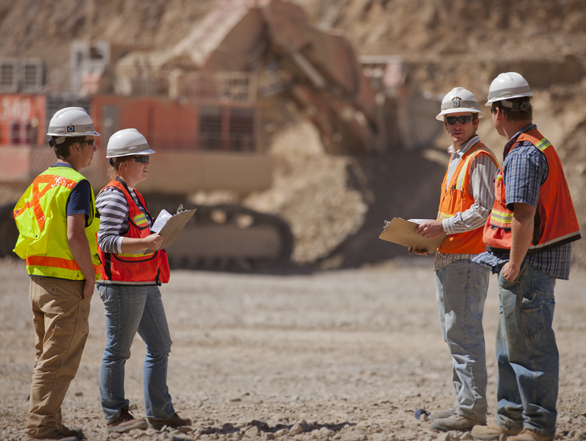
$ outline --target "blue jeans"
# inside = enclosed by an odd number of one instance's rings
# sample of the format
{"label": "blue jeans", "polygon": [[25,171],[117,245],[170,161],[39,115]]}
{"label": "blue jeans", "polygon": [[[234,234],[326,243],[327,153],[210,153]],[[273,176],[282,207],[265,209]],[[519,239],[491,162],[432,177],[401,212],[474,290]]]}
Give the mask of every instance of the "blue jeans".
{"label": "blue jeans", "polygon": [[168,357],[172,343],[159,288],[155,285],[98,285],[98,290],[105,307],[107,341],[101,366],[99,382],[102,407],[107,422],[112,422],[120,413],[120,409],[130,403],[125,397],[124,385],[125,365],[131,354],[130,349],[137,331],[145,343],[146,353],[143,368],[143,381],[146,417],[164,419],[170,418],[174,412],[167,384],[167,375]]}
{"label": "blue jeans", "polygon": [[436,271],[437,296],[440,324],[444,339],[448,345],[452,358],[452,373],[453,383],[457,396],[456,413],[482,423],[486,423],[487,401],[486,396],[487,376],[484,333],[482,323],[484,306],[489,282],[490,270],[468,260],[456,260],[446,267]]}
{"label": "blue jeans", "polygon": [[496,341],[496,352],[498,367],[497,400],[498,400],[497,423],[503,428],[511,430],[531,429],[543,436],[554,436],[557,416],[556,405],[558,390],[559,368],[559,355],[552,326],[555,304],[554,295],[555,279],[534,267],[524,264],[518,277],[513,283],[503,278],[501,269],[498,276],[500,305],[500,310]]}

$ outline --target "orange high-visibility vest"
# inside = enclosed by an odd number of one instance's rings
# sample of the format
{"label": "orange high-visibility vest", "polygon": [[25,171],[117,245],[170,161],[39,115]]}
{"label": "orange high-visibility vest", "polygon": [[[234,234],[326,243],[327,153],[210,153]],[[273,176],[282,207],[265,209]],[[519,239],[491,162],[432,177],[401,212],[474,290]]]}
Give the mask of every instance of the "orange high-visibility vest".
{"label": "orange high-visibility vest", "polygon": [[[106,253],[100,248],[100,256],[102,261],[100,283],[111,284],[136,284],[168,283],[170,276],[166,250],[148,251],[137,253]],[[115,187],[122,191],[127,201],[129,209],[129,230],[121,236],[132,238],[145,238],[151,234],[147,217],[131,196],[124,181],[112,180],[102,191],[110,187]],[[135,189],[137,197],[143,208],[148,212],[144,199],[140,193]]]}
{"label": "orange high-visibility vest", "polygon": [[[519,136],[517,143],[510,149],[515,148],[519,142],[528,141],[545,154],[549,169],[548,175],[545,183],[541,186],[535,218],[533,239],[527,254],[533,254],[546,251],[581,238],[579,226],[560,159],[551,143],[539,133],[538,129],[533,129]],[[506,208],[506,191],[501,168],[498,173],[495,183],[495,199],[493,209],[484,229],[483,239],[488,251],[511,250],[512,234],[511,226],[514,213]]]}
{"label": "orange high-visibility vest", "polygon": [[[489,155],[498,168],[498,161],[492,151],[486,147],[483,143],[478,142],[467,151],[462,157],[450,180],[448,189],[446,192],[446,182],[448,175],[447,170],[442,185],[442,190],[437,220],[441,220],[452,217],[458,213],[466,210],[472,206],[475,202],[469,188],[472,161],[477,156],[482,154]],[[439,252],[449,254],[477,254],[486,250],[482,240],[482,227],[477,229],[461,233],[448,235],[438,249]]]}

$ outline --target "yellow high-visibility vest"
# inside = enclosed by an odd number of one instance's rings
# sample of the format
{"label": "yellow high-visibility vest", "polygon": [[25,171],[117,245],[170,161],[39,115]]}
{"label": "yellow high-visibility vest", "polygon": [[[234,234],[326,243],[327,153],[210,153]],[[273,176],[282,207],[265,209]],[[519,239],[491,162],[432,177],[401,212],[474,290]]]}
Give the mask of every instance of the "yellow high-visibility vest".
{"label": "yellow high-visibility vest", "polygon": [[[69,167],[51,167],[36,178],[16,204],[13,213],[20,234],[13,252],[26,261],[28,274],[33,275],[51,277],[73,280],[85,280],[85,277],[70,251],[67,236],[67,216],[66,211],[68,198],[74,187],[86,178],[74,169]],[[96,278],[99,271],[100,262],[97,250],[97,234],[99,227],[99,214],[95,205],[95,197],[90,187],[91,198],[90,213],[85,230],[89,245]]]}

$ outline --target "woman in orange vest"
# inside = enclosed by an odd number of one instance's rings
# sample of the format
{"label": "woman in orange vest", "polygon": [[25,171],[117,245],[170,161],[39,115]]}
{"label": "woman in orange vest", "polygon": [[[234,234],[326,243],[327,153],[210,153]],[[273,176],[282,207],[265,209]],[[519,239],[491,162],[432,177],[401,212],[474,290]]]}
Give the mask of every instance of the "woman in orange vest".
{"label": "woman in orange vest", "polygon": [[[479,109],[475,96],[464,88],[456,87],[444,97],[437,119],[442,121],[453,143],[447,151],[451,156],[441,190],[441,197],[437,220],[422,222],[417,229],[418,234],[431,238],[446,234],[446,238],[436,252],[435,265],[437,296],[441,330],[452,356],[452,374],[457,400],[452,409],[432,412],[432,429],[441,431],[460,430],[470,430],[473,426],[486,423],[487,402],[486,397],[487,374],[486,370],[484,336],[482,324],[483,312],[489,281],[489,270],[470,260],[485,249],[482,240],[482,228],[490,212],[494,197],[492,184],[497,166],[497,161],[493,154],[480,140],[476,133],[480,117],[485,116]],[[428,253],[410,249],[410,253],[423,254]]]}
{"label": "woman in orange vest", "polygon": [[[108,142],[107,153],[112,170],[113,180],[101,191],[96,200],[97,206],[101,213],[101,221],[98,237],[102,264],[100,278],[97,283],[99,293],[105,307],[107,341],[100,372],[100,394],[108,431],[122,433],[137,429],[187,426],[191,424],[190,420],[181,418],[175,413],[168,390],[166,378],[169,352],[172,343],[160,293],[159,286],[169,281],[169,267],[165,251],[160,249],[163,239],[159,234],[151,232],[152,220],[144,198],[134,187],[146,179],[150,165],[149,155],[155,153],[149,146],[144,136],[135,129],[125,129],[115,133]],[[130,357],[130,349],[137,331],[143,339],[147,349],[143,372],[146,418],[134,418],[129,411],[129,402],[124,395],[124,368],[126,360]]]}

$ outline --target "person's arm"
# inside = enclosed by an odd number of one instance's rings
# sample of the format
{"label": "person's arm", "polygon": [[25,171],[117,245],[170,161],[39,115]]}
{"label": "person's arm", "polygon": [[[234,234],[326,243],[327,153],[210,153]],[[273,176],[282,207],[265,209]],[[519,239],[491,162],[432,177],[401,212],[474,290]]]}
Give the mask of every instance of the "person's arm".
{"label": "person's arm", "polygon": [[513,281],[518,277],[522,263],[532,242],[534,229],[534,218],[538,204],[541,187],[547,178],[549,168],[544,153],[527,143],[521,143],[509,153],[503,165],[503,175],[506,188],[506,194],[507,208],[514,212],[511,226],[512,240],[509,261],[503,266],[502,273],[506,280]]}
{"label": "person's arm", "polygon": [[522,263],[531,244],[534,230],[534,219],[536,208],[530,205],[521,203],[515,203],[511,228],[512,230],[512,241],[509,261],[503,267],[502,273],[505,279],[509,281],[513,281],[518,277]]}
{"label": "person's arm", "polygon": [[122,252],[126,253],[130,252],[139,251],[147,249],[152,250],[158,250],[161,246],[163,241],[163,237],[157,233],[153,233],[145,238],[135,238],[123,237],[121,246]]}
{"label": "person's arm", "polygon": [[85,214],[75,214],[67,216],[67,238],[69,247],[74,259],[80,268],[86,280],[83,291],[83,297],[87,298],[93,295],[95,280],[95,273],[92,261],[91,253],[87,237],[85,231],[86,218]]}

